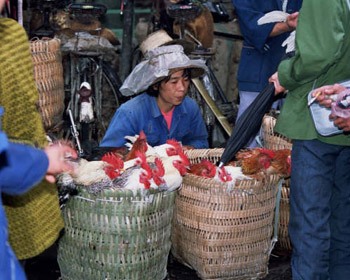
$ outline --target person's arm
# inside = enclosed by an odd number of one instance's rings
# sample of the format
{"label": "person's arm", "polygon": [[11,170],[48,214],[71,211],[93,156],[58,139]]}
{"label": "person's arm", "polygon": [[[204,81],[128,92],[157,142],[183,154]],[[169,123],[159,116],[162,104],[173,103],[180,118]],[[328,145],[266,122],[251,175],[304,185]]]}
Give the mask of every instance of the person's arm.
{"label": "person's arm", "polygon": [[310,0],[304,2],[299,14],[298,25],[296,31],[296,49],[295,56],[287,60],[282,61],[278,68],[278,76],[280,84],[288,90],[292,90],[304,84],[314,80],[329,69],[339,58],[340,51],[343,45],[342,39],[345,31],[343,23],[344,19],[343,3],[324,0]]}
{"label": "person's arm", "polygon": [[279,35],[288,32],[290,32],[296,29],[298,17],[299,12],[296,12],[292,14],[288,15],[286,21],[282,22],[276,22],[270,34],[270,37],[278,36]]}
{"label": "person's arm", "polygon": [[65,156],[69,154],[70,157],[75,158],[77,157],[76,152],[68,146],[56,144],[48,147],[44,150],[33,148],[33,147],[21,144],[17,144],[9,142],[6,150],[3,151],[0,155],[0,165],[1,191],[8,194],[13,195],[21,194],[27,191],[32,187],[40,182],[46,175],[49,182],[54,183],[54,176],[62,172],[72,170],[72,166],[66,161]]}
{"label": "person's arm", "polygon": [[199,106],[191,99],[192,103],[189,103],[190,108],[186,108],[188,112],[191,112],[192,116],[191,115],[191,120],[189,123],[191,133],[189,138],[183,140],[183,145],[187,146],[191,146],[197,149],[203,148],[207,148],[209,147],[208,138],[208,134]]}
{"label": "person's arm", "polygon": [[269,23],[259,25],[258,20],[265,15],[266,8],[269,4],[263,2],[259,3],[253,3],[253,1],[239,0],[231,0],[235,8],[235,12],[238,17],[240,29],[245,41],[249,44],[255,47],[258,51],[265,52],[265,45],[269,37],[273,37],[279,35],[283,33],[292,31],[296,25],[297,19],[297,14],[290,15],[287,20],[287,22]]}
{"label": "person's arm", "polygon": [[125,136],[131,136],[139,134],[139,130],[137,133],[133,127],[135,121],[133,117],[134,113],[132,110],[125,107],[126,102],[118,109],[113,117],[105,134],[100,144],[101,147],[121,147],[126,143]]}

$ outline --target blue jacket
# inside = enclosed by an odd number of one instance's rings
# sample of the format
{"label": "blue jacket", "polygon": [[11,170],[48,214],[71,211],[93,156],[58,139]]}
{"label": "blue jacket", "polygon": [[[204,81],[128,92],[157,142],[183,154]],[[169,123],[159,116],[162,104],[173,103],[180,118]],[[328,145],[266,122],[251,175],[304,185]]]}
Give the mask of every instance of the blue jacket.
{"label": "blue jacket", "polygon": [[[258,19],[267,13],[276,10],[282,10],[282,0],[246,1],[248,0],[232,0],[238,19],[241,32],[244,38],[243,44],[237,77],[239,91],[261,92],[266,86],[271,75],[277,71],[277,67],[285,53],[285,48],[281,46],[283,42],[290,34],[286,33],[273,37],[268,37],[276,23],[271,23],[260,25],[257,24]],[[303,0],[289,0],[286,12],[291,13],[299,11]]]}
{"label": "blue jacket", "polygon": [[26,279],[24,272],[8,242],[8,231],[7,222],[4,209],[2,205],[1,193],[5,193],[13,195],[22,194],[41,181],[45,174],[48,167],[48,159],[46,155],[42,150],[36,149],[26,145],[9,143],[4,133],[0,131],[0,279],[19,280]]}
{"label": "blue jacket", "polygon": [[156,98],[143,93],[123,104],[119,107],[110,123],[106,133],[99,146],[112,147],[122,147],[126,142],[124,136],[133,136],[140,133],[142,129],[146,135],[148,144],[152,146],[160,145],[165,143],[167,139],[175,139],[182,142],[183,145],[189,145],[198,148],[208,148],[208,134],[199,108],[195,101],[186,96],[181,104],[175,107],[170,132],[168,129],[164,118],[156,102]]}

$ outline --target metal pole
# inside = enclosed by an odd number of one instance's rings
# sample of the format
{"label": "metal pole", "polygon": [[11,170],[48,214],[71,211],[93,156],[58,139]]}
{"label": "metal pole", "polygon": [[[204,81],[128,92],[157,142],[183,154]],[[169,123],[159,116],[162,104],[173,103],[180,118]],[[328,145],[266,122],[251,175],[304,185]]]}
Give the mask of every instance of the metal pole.
{"label": "metal pole", "polygon": [[134,17],[134,0],[122,0],[123,12],[122,10],[123,16],[123,34],[122,41],[121,58],[119,68],[120,77],[123,82],[131,71],[132,59],[132,48],[133,29],[134,23],[133,25]]}
{"label": "metal pole", "polygon": [[211,97],[201,81],[200,82],[199,78],[195,78],[191,80],[195,86],[212,111],[216,117],[217,119],[224,129],[228,136],[230,136],[232,132],[232,128],[227,119],[221,112]]}

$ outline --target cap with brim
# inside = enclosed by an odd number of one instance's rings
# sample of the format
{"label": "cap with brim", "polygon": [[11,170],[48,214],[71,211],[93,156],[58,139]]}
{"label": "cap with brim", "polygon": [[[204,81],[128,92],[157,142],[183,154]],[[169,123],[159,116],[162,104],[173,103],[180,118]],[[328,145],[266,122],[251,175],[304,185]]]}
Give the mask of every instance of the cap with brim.
{"label": "cap with brim", "polygon": [[179,45],[183,46],[185,54],[189,54],[194,51],[195,47],[195,43],[182,39],[174,39],[168,35],[166,31],[161,29],[148,35],[142,43],[141,42],[140,49],[145,57],[146,56],[148,51],[161,46],[174,45]]}
{"label": "cap with brim", "polygon": [[135,95],[148,89],[148,87],[170,75],[171,70],[175,70],[190,69],[191,74],[191,78],[196,78],[204,74],[207,69],[204,59],[191,59],[186,55],[184,54],[183,47],[179,45],[171,45],[169,46],[162,46],[149,51],[147,59],[139,63],[128,76],[120,89],[121,93],[125,96]]}

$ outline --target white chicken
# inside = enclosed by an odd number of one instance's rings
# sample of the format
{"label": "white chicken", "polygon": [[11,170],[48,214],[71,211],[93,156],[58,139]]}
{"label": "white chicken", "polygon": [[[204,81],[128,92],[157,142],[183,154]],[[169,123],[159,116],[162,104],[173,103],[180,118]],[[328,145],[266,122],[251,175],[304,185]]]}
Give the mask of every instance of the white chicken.
{"label": "white chicken", "polygon": [[142,192],[150,188],[151,186],[151,181],[153,173],[151,168],[146,159],[146,155],[138,151],[135,161],[135,165],[127,169],[118,177],[113,180],[113,187],[115,188],[128,189],[133,191],[135,196],[138,190]]}
{"label": "white chicken", "polygon": [[74,173],[71,175],[75,183],[76,184],[81,185],[88,186],[94,183],[106,180],[108,181],[109,178],[107,174],[105,173],[104,168],[108,166],[108,163],[107,163],[103,161],[88,161],[84,159],[79,159],[78,163],[75,167]]}
{"label": "white chicken", "polygon": [[183,177],[187,172],[189,168],[190,164],[190,163],[187,157],[184,153],[180,153],[179,155],[169,156],[171,157],[162,158],[162,162],[164,167],[165,173],[163,177],[164,181],[164,185],[159,189],[164,190],[164,189],[168,192],[174,191],[180,187],[182,183]]}

